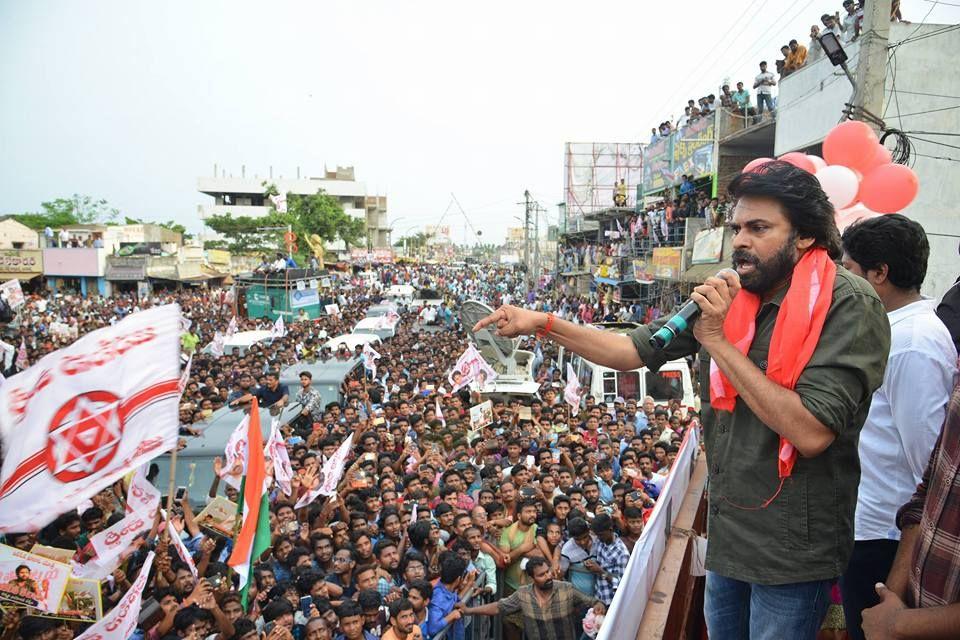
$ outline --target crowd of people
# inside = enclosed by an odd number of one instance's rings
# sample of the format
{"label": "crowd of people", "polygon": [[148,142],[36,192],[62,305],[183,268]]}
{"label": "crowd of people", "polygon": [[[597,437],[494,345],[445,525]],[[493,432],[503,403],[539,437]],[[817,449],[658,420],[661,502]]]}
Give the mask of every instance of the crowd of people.
{"label": "crowd of people", "polygon": [[[467,334],[452,311],[474,298],[495,306],[511,302],[585,323],[607,318],[628,319],[627,308],[602,300],[576,299],[543,292],[527,295],[522,275],[500,267],[382,266],[374,284],[353,277],[338,295],[340,314],[287,324],[286,336],[218,357],[204,347],[234,319],[233,297],[220,290],[185,290],[146,297],[29,294],[13,342],[23,340],[30,363],[96,329],[157,304],[178,303],[189,325],[180,339],[184,355],[193,359],[180,404],[181,445],[189,445],[224,411],[244,411],[254,397],[266,411],[299,402],[301,416],[283,430],[294,475],[290,496],[274,487],[270,502],[271,548],[258,561],[246,611],[235,574],[225,566],[233,539],[196,523],[197,512],[217,496],[238,499],[224,462],[215,461],[213,487],[192,487],[176,499],[171,521],[198,569],[195,578],[160,523],[125,554],[123,562],[101,586],[106,611],[130,588],[148,551],[157,553],[148,583],[138,636],[150,639],[324,639],[465,637],[464,617],[496,615],[506,637],[519,639],[525,616],[563,617],[559,631],[526,632],[530,638],[576,638],[586,613],[597,624],[610,603],[632,549],[668,475],[685,430],[696,424],[696,412],[675,400],[657,406],[651,398],[626,398],[602,406],[590,395],[575,409],[562,400],[562,374],[555,344],[533,338],[521,345],[537,353],[533,369],[541,391],[533,398],[493,401],[491,423],[471,432],[468,409],[481,400],[475,390],[448,391],[447,375],[467,344]],[[396,335],[377,346],[376,374],[360,367],[344,381],[340,401],[321,403],[307,374],[298,389],[279,386],[279,372],[311,363],[359,358],[361,349],[325,348],[326,337],[347,333],[392,283],[434,288],[445,298],[438,312],[429,315],[401,304]],[[91,538],[123,517],[127,487],[120,481],[36,533],[6,534],[4,543],[28,552],[36,543],[71,551],[79,563],[92,557]],[[53,618],[4,603],[3,640],[77,637],[88,623]],[[355,445],[336,496],[294,509],[299,498],[316,484],[319,470],[350,432]],[[272,321],[235,317],[237,331],[270,328]],[[548,606],[537,597],[553,590],[556,597]]]}
{"label": "crowd of people", "polygon": [[633,257],[657,247],[680,246],[684,243],[685,220],[690,219],[702,219],[708,227],[718,227],[728,222],[731,212],[731,205],[726,193],[713,197],[709,193],[709,186],[696,186],[691,176],[681,175],[677,197],[666,196],[659,200],[648,204],[639,211],[623,216],[623,222],[617,220],[609,235],[601,242],[590,242],[582,240],[571,240],[564,243],[560,250],[561,272],[589,271],[613,258]]}
{"label": "crowd of people", "polygon": [[[196,289],[144,297],[32,293],[17,315],[21,351],[9,374],[90,332],[157,304],[178,303],[187,322],[180,341],[189,370],[180,401],[181,445],[189,446],[226,412],[245,412],[255,399],[264,412],[294,408],[281,430],[292,473],[288,489],[278,481],[269,491],[269,547],[256,559],[247,589],[226,563],[236,542],[231,534],[198,524],[198,510],[217,500],[237,501],[238,466],[212,459],[212,484],[178,490],[168,521],[139,536],[100,585],[104,612],[120,607],[150,552],[155,553],[135,637],[150,640],[340,640],[494,637],[563,640],[596,635],[622,581],[630,556],[669,478],[687,432],[702,426],[709,463],[710,522],[704,614],[712,638],[813,638],[824,619],[858,638],[955,637],[960,627],[956,452],[960,423],[955,296],[938,307],[920,295],[930,249],[921,225],[895,213],[862,222],[838,234],[828,200],[814,177],[784,162],[736,177],[729,192],[740,204],[730,223],[736,235],[733,264],[739,274],[710,277],[691,294],[703,313],[695,326],[658,352],[649,339],[669,318],[660,317],[626,335],[586,327],[599,320],[639,320],[638,310],[606,299],[564,296],[551,288],[526,291],[525,274],[500,266],[381,265],[373,282],[355,275],[340,279],[337,313],[288,323],[284,333],[239,353],[216,355],[205,348],[219,331],[270,327],[270,319],[240,319],[228,291]],[[605,404],[589,393],[569,402],[558,345],[611,369],[628,370],[686,357],[700,376],[701,406],[684,406],[679,398],[617,397]],[[473,332],[492,325],[534,354],[535,395],[492,397],[488,420],[473,424],[470,410],[482,400],[478,387],[452,388],[449,374]],[[129,487],[123,478],[36,532],[6,533],[3,543],[23,552],[65,551],[81,567],[96,560],[91,540],[124,517]],[[343,343],[327,348],[327,337],[346,333],[396,283],[431,289],[443,296],[436,314],[400,302],[396,335],[378,344],[375,367]],[[2,640],[63,640],[80,636],[91,622],[46,615],[9,599],[8,592],[34,593],[40,585],[25,565],[4,578]],[[309,366],[338,361],[364,362],[345,377],[336,400],[324,399],[314,388]],[[351,435],[353,444],[333,496],[310,498],[327,464]],[[474,327],[461,326],[457,311],[468,300],[484,301],[497,310]],[[807,356],[792,381],[783,378],[802,348]],[[801,324],[818,323],[814,343],[802,346],[810,334]],[[299,380],[296,389],[279,383],[292,372]],[[795,329],[787,336],[777,330],[781,320]]]}
{"label": "crowd of people", "polygon": [[[777,75],[780,80],[825,56],[820,40],[823,33],[832,32],[844,46],[858,40],[863,29],[864,8],[867,0],[843,0],[843,16],[839,10],[833,14],[825,13],[820,18],[820,25],[811,25],[809,44],[805,45],[794,38],[779,48],[782,57],[775,60],[776,75],[769,69],[766,60],[759,63],[759,72],[755,78],[752,87],[756,97],[755,106],[750,91],[741,80],[735,83],[736,90],[732,91],[729,83],[725,81],[721,86],[719,95],[711,93],[695,100],[691,98],[684,107],[682,115],[674,122],[667,120],[651,130],[650,142],[654,143],[659,139],[668,137],[677,131],[682,131],[689,125],[721,110],[744,117],[748,117],[755,123],[760,121],[765,110],[774,116],[777,102],[772,89],[777,86]],[[899,0],[891,0],[890,22],[903,22]]]}

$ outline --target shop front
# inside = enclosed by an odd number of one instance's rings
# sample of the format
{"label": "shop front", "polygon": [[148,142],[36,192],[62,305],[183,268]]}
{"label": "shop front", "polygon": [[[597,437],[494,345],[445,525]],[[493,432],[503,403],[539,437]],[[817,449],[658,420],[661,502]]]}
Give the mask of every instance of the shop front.
{"label": "shop front", "polygon": [[110,295],[111,290],[109,282],[105,279],[106,261],[109,252],[105,249],[80,247],[43,248],[43,271],[48,287],[55,292],[69,292],[78,293],[85,297],[89,295]]}
{"label": "shop front", "polygon": [[144,255],[138,256],[109,256],[107,260],[105,278],[109,283],[114,293],[128,293],[140,296],[142,292],[149,292],[147,277],[147,261],[150,256]]}
{"label": "shop front", "polygon": [[0,251],[0,281],[19,280],[22,288],[25,292],[37,292],[42,288],[43,260],[43,251],[35,249],[9,249]]}

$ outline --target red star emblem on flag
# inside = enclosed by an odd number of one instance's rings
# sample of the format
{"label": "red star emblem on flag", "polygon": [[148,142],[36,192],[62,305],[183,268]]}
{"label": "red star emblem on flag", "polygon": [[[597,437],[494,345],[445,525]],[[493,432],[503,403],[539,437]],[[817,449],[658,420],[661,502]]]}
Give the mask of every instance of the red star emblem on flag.
{"label": "red star emblem on flag", "polygon": [[65,403],[56,413],[49,426],[49,435],[45,456],[47,466],[54,477],[63,482],[72,482],[90,476],[106,466],[114,457],[122,438],[123,424],[120,412],[120,398],[106,391],[92,391],[77,396]]}

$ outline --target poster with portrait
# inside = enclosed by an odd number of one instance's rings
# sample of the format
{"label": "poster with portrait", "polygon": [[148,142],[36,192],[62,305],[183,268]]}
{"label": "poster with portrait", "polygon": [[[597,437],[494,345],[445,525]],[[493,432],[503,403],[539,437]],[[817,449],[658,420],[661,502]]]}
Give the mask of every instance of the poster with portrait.
{"label": "poster with portrait", "polygon": [[460,389],[468,385],[473,389],[478,391],[482,390],[496,379],[497,374],[484,359],[474,345],[470,344],[464,352],[458,359],[453,368],[448,375],[448,380],[452,387],[451,393],[455,393]]}
{"label": "poster with portrait", "polygon": [[470,408],[470,429],[475,432],[492,423],[493,421],[492,401],[488,400]]}
{"label": "poster with portrait", "polygon": [[15,278],[0,284],[0,295],[8,304],[12,309],[16,309],[24,304],[25,299],[19,279]]}
{"label": "poster with portrait", "polygon": [[233,537],[235,533],[237,510],[237,504],[222,496],[217,496],[207,504],[205,508],[194,518],[199,526],[220,536]]}
{"label": "poster with portrait", "polygon": [[6,545],[0,545],[0,601],[11,603],[15,605],[32,607],[52,613],[57,612],[70,576],[70,566],[65,564]]}
{"label": "poster with portrait", "polygon": [[84,579],[69,577],[58,611],[45,617],[91,622],[99,620],[103,614],[101,587],[101,581],[92,579]]}

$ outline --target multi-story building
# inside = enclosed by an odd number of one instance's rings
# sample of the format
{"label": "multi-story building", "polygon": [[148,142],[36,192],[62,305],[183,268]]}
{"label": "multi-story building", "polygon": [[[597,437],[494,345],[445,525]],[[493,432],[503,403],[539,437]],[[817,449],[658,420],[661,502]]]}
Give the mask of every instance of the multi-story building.
{"label": "multi-story building", "polygon": [[[954,96],[960,95],[960,74],[943,72],[947,53],[960,46],[960,31],[948,25],[909,23],[889,24],[888,63],[878,68],[884,89],[883,109],[876,109],[888,128],[902,131],[909,141],[911,166],[919,178],[919,194],[901,213],[921,224],[927,233],[930,246],[928,266],[922,293],[935,298],[940,297],[954,282],[960,269],[957,260],[957,230],[960,226],[960,214],[955,204],[960,198],[960,182],[957,178],[960,150],[953,137],[960,128],[960,114]],[[780,80],[774,154],[800,151],[821,155],[823,139],[837,123],[851,100],[852,88],[846,77],[826,58],[821,58]],[[861,40],[844,45],[850,71],[854,73],[861,59]],[[893,150],[893,141],[888,140],[884,146]]]}
{"label": "multi-story building", "polygon": [[[387,218],[387,196],[369,195],[365,184],[356,180],[354,167],[338,167],[335,171],[325,170],[323,177],[300,177],[299,170],[296,178],[279,177],[247,176],[245,169],[239,177],[222,174],[198,178],[198,191],[214,198],[213,204],[198,205],[199,216],[203,221],[214,215],[231,214],[236,217],[242,216],[257,217],[267,215],[273,206],[264,194],[266,184],[273,184],[281,194],[313,195],[321,190],[338,199],[347,214],[366,222],[366,249],[389,248],[389,228]],[[327,242],[327,250],[344,250],[343,242]]]}

